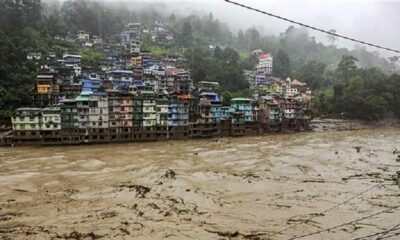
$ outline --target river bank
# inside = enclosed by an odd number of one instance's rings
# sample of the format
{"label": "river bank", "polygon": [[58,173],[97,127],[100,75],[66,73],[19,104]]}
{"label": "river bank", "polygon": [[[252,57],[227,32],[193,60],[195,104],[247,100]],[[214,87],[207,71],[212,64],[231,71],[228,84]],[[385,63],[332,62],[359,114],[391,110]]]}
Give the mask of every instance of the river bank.
{"label": "river bank", "polygon": [[281,134],[236,138],[224,138],[217,141],[202,140],[114,144],[110,145],[58,146],[50,148],[0,148],[0,236],[4,239],[220,239],[285,239],[311,233],[383,211],[375,216],[311,236],[306,239],[350,239],[380,232],[394,227],[400,218],[398,209],[386,210],[397,205],[400,194],[397,186],[392,185],[391,176],[398,168],[394,161],[393,149],[400,147],[399,128],[388,129],[380,128],[350,131],[306,132],[295,134]]}

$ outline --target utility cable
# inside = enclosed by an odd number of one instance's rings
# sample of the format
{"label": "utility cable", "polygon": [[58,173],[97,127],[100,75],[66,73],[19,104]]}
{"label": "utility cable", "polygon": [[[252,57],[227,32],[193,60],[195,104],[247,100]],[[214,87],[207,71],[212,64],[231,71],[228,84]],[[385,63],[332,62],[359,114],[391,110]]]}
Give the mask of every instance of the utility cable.
{"label": "utility cable", "polygon": [[393,210],[400,207],[400,205],[396,205],[398,206],[391,207],[376,213],[359,218],[342,224],[327,228],[317,231],[307,234],[293,237],[288,239],[289,240],[299,239],[302,238],[325,232],[341,227],[354,223],[370,218],[387,212],[391,210]]}
{"label": "utility cable", "polygon": [[376,240],[384,239],[383,238],[384,236],[393,231],[399,230],[400,223],[397,224],[393,227],[387,230],[383,231],[368,235],[361,237],[354,238],[353,240],[362,240],[374,237],[379,236]]}
{"label": "utility cable", "polygon": [[295,24],[311,29],[317,31],[337,37],[362,44],[389,51],[397,53],[400,53],[400,51],[398,50],[389,48],[375,44],[374,44],[367,42],[342,35],[329,31],[306,24],[296,21],[280,16],[271,13],[258,9],[229,0],[223,0],[231,4],[254,11],[270,16],[276,18]]}
{"label": "utility cable", "polygon": [[346,203],[369,191],[376,187],[380,186],[382,184],[377,184],[357,194],[352,197],[329,208],[319,213],[315,214],[315,216],[313,216],[301,222],[299,222],[293,225],[291,225],[279,231],[269,235],[266,237],[271,237],[282,233],[299,225],[304,223],[304,221],[308,221],[313,219],[326,213]]}

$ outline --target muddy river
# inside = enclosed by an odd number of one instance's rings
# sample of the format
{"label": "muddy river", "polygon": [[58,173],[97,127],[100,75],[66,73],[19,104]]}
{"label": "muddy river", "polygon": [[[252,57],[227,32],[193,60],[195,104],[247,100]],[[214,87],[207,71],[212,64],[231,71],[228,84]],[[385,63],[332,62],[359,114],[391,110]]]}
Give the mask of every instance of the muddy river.
{"label": "muddy river", "polygon": [[57,147],[30,147],[0,148],[0,239],[227,239],[375,239],[379,237],[390,239],[400,239],[400,190],[391,182],[391,175],[398,169],[393,152],[396,147],[400,149],[400,129],[374,129],[353,131],[286,134],[257,137],[227,138],[216,140],[201,140]]}

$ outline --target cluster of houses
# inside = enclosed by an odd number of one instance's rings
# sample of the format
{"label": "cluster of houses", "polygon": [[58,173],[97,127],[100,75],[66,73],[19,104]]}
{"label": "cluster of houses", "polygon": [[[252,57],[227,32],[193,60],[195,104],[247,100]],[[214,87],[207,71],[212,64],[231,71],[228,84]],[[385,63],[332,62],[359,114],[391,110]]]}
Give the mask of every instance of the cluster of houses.
{"label": "cluster of houses", "polygon": [[[194,84],[189,71],[180,67],[180,59],[175,57],[163,58],[154,58],[141,51],[142,27],[141,23],[131,23],[120,35],[120,42],[113,48],[109,46],[109,59],[100,73],[87,66],[81,66],[81,58],[80,54],[66,53],[60,60],[53,57],[49,64],[37,75],[34,91],[34,107],[17,109],[12,119],[12,134],[2,139],[2,144],[41,144],[45,145],[142,141],[248,135],[287,130],[298,131],[308,129],[311,99],[307,85],[296,80],[287,79],[283,80],[271,77],[272,69],[272,56],[259,50],[253,51],[260,59],[255,71],[246,75],[253,83],[252,87],[254,93],[252,98],[234,98],[223,104],[219,83],[202,81]],[[91,39],[81,31],[76,39],[83,42]],[[158,22],[158,32],[165,32]]]}

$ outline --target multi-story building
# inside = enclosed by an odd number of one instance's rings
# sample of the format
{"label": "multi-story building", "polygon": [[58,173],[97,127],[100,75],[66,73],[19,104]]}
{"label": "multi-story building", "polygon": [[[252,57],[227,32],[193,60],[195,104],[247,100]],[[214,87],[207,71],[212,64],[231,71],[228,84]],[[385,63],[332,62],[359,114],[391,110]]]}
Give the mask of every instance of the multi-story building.
{"label": "multi-story building", "polygon": [[109,73],[108,74],[108,80],[111,81],[113,88],[114,89],[123,90],[127,90],[132,83],[133,81],[133,71],[129,70],[114,70]]}
{"label": "multi-story building", "polygon": [[156,98],[154,90],[152,87],[144,87],[141,91],[140,98],[142,98],[143,102],[142,108],[143,114],[143,118],[142,126],[147,127],[154,127],[156,124],[156,118],[157,120],[156,111]]}
{"label": "multi-story building", "polygon": [[126,31],[123,31],[120,35],[120,39],[122,44],[126,45],[130,43],[131,41],[136,40],[141,40],[142,24],[140,23],[130,23],[126,25]]}
{"label": "multi-story building", "polygon": [[254,89],[256,86],[255,71],[244,70],[243,74],[244,76],[244,78],[249,84],[250,89]]}
{"label": "multi-story building", "polygon": [[130,53],[133,54],[139,54],[141,51],[141,42],[138,40],[132,40],[130,44]]}
{"label": "multi-story building", "polygon": [[78,114],[77,103],[78,102],[73,99],[66,99],[60,101],[60,110],[61,128],[61,132],[62,142],[68,144],[79,144],[81,140],[80,135],[78,118],[79,118]]}
{"label": "multi-story building", "polygon": [[42,131],[46,131],[61,130],[61,119],[60,112],[61,114],[60,107],[48,107],[43,109],[42,110],[42,114],[41,129]]}
{"label": "multi-story building", "polygon": [[20,108],[16,110],[15,116],[13,116],[11,120],[12,124],[13,133],[15,142],[22,144],[26,143],[30,144],[35,143],[41,143],[42,139],[41,138],[41,108]]}
{"label": "multi-story building", "polygon": [[108,135],[109,129],[109,114],[108,97],[106,93],[91,93],[89,96],[89,113],[88,117],[89,133],[89,142],[103,142],[108,141],[109,133]]}
{"label": "multi-story building", "polygon": [[131,65],[134,66],[140,66],[141,68],[142,64],[142,56],[138,55],[139,56],[132,56],[131,59]]}
{"label": "multi-story building", "polygon": [[75,98],[78,115],[78,125],[79,133],[81,137],[81,141],[87,143],[85,142],[89,142],[89,97],[91,92],[87,92],[85,91]]}
{"label": "multi-story building", "polygon": [[208,92],[219,93],[220,89],[219,83],[218,82],[214,82],[200,81],[197,85],[198,92],[200,93],[204,92]]}
{"label": "multi-story building", "polygon": [[263,53],[258,56],[259,60],[259,62],[257,66],[256,67],[257,70],[259,70],[263,71],[266,76],[267,74],[267,76],[272,74],[273,66],[273,59],[271,55],[272,54],[264,53]]}
{"label": "multi-story building", "polygon": [[79,125],[78,120],[78,115],[77,102],[73,99],[68,99],[64,100],[60,100],[60,117],[61,121],[60,126],[61,124],[61,129],[78,129]]}
{"label": "multi-story building", "polygon": [[55,105],[58,103],[59,99],[59,90],[60,84],[56,75],[56,73],[44,73],[37,75],[35,89],[35,104],[38,106],[45,107],[49,105]]}
{"label": "multi-story building", "polygon": [[129,93],[125,92],[121,92],[118,90],[107,90],[108,96],[109,120],[110,141],[127,141],[131,139],[131,133],[133,125],[133,95]]}
{"label": "multi-story building", "polygon": [[193,86],[193,80],[192,80],[189,72],[181,69],[181,70],[177,72],[176,77],[174,83],[174,91],[182,94],[186,94],[190,93]]}
{"label": "multi-story building", "polygon": [[167,139],[169,138],[168,125],[168,120],[169,100],[168,95],[162,92],[157,95],[156,102],[156,138],[159,139]]}
{"label": "multi-story building", "polygon": [[186,94],[179,94],[175,93],[171,94],[171,98],[169,102],[168,111],[168,130],[169,138],[176,139],[183,139],[189,137],[189,124],[190,106],[191,96]]}
{"label": "multi-story building", "polygon": [[199,94],[200,99],[203,100],[203,103],[206,103],[207,99],[208,101],[206,105],[210,105],[210,122],[218,122],[221,120],[222,116],[221,110],[222,104],[222,102],[219,95],[217,93],[209,92],[203,92]]}
{"label": "multi-story building", "polygon": [[81,70],[82,72],[81,65],[81,55],[73,53],[67,53],[63,55],[63,60],[61,60],[61,62],[64,66],[68,67],[72,67],[74,70],[76,78],[77,77],[81,76]]}
{"label": "multi-story building", "polygon": [[134,114],[133,119],[134,119],[133,124],[135,127],[150,126],[156,126],[156,115],[155,111],[156,107],[156,99],[154,89],[150,86],[142,86],[144,87],[139,87],[140,89],[137,96],[134,98],[133,109]]}
{"label": "multi-story building", "polygon": [[168,109],[168,126],[187,126],[189,122],[189,102],[190,96],[186,95],[177,95],[173,96],[169,104]]}
{"label": "multi-story building", "polygon": [[157,120],[156,111],[156,98],[154,90],[152,86],[138,86],[137,94],[134,98],[133,111],[133,140],[156,140],[156,118]]}
{"label": "multi-story building", "polygon": [[101,80],[97,79],[84,79],[80,81],[82,86],[82,92],[91,92],[96,93],[101,91]]}
{"label": "multi-story building", "polygon": [[64,83],[60,85],[60,89],[59,98],[60,100],[67,99],[73,99],[79,95],[82,91],[82,85],[78,83]]}
{"label": "multi-story building", "polygon": [[126,93],[121,93],[120,98],[120,114],[121,126],[131,128],[133,125],[133,112],[134,104],[133,95],[125,92]]}
{"label": "multi-story building", "polygon": [[62,142],[61,129],[61,112],[60,107],[48,107],[43,109],[42,108],[41,128],[41,132],[43,143],[47,145],[61,144]]}
{"label": "multi-story building", "polygon": [[107,90],[108,97],[109,115],[109,124],[110,128],[119,128],[122,126],[121,119],[121,94],[119,90]]}
{"label": "multi-story building", "polygon": [[231,99],[231,107],[233,107],[237,111],[244,112],[245,122],[252,122],[253,120],[252,104],[252,100],[248,98],[233,98],[235,99]]}
{"label": "multi-story building", "polygon": [[164,94],[159,94],[156,100],[156,122],[157,126],[168,126],[168,111],[169,107],[168,103],[169,103],[168,95]]}

